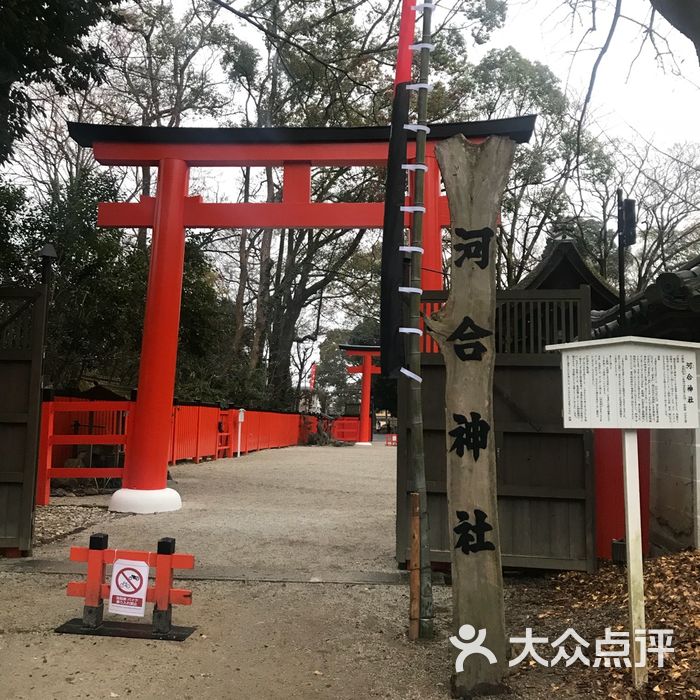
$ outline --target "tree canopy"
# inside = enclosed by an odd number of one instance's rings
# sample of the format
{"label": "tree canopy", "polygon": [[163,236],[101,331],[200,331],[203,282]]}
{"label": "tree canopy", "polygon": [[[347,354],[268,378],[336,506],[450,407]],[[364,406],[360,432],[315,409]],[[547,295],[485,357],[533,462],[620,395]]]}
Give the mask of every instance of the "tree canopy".
{"label": "tree canopy", "polygon": [[93,0],[87,3],[80,0],[4,0],[0,7],[0,122],[5,125],[0,131],[0,164],[6,161],[11,153],[13,142],[26,134],[27,124],[34,110],[34,104],[29,91],[30,86],[41,83],[49,83],[60,95],[71,89],[85,88],[90,81],[100,78],[105,62],[105,52],[100,46],[87,40],[94,27],[103,20],[115,21],[117,17],[113,11],[119,0]]}

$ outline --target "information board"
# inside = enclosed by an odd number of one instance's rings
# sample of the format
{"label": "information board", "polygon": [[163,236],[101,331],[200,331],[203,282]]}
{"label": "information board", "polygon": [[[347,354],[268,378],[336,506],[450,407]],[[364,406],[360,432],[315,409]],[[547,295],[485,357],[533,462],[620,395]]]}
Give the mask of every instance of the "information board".
{"label": "information board", "polygon": [[698,428],[697,359],[695,351],[652,345],[620,344],[564,350],[562,354],[562,369],[564,408],[564,428]]}

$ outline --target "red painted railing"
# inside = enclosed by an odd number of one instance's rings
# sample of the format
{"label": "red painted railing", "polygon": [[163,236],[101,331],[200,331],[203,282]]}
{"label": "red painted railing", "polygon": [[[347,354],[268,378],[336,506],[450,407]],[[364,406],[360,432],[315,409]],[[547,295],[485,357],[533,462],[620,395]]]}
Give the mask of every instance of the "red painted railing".
{"label": "red painted railing", "polygon": [[358,442],[360,433],[360,421],[359,417],[342,417],[334,420],[332,426],[331,437],[336,440],[348,442]]}
{"label": "red painted railing", "polygon": [[[52,478],[122,478],[124,468],[119,465],[126,444],[129,415],[134,405],[128,401],[79,401],[62,399],[58,401],[45,401],[42,405],[42,410],[36,492],[36,504],[47,505],[50,497],[50,482]],[[70,458],[78,462],[78,458],[71,458],[73,447],[80,445],[117,445],[115,452],[115,465],[111,467],[89,467],[78,464],[67,467],[66,463]],[[53,464],[64,465],[58,467]]]}
{"label": "red painted railing", "polygon": [[[124,454],[128,447],[128,428],[136,404],[129,401],[97,401],[62,398],[58,400],[43,402],[36,493],[36,504],[45,505],[49,503],[51,478],[122,478]],[[239,410],[234,408],[223,409],[208,405],[175,405],[173,409],[170,438],[169,464],[182,460],[191,460],[197,463],[204,459],[215,459],[235,456],[239,450],[238,437]],[[240,450],[242,454],[260,450],[306,444],[309,434],[317,430],[318,418],[310,416],[258,411],[245,411],[245,417],[240,427]],[[92,466],[79,457],[75,457],[76,446],[108,445],[114,446],[113,454],[107,458],[114,463],[107,466]],[[68,461],[74,462],[73,466],[65,466]]]}

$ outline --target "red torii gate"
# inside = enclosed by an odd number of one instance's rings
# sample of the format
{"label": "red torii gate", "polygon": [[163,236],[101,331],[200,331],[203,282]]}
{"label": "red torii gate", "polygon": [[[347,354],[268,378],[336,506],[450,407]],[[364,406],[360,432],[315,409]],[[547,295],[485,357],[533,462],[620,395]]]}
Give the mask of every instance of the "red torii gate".
{"label": "red torii gate", "polygon": [[[110,509],[125,512],[159,512],[181,508],[180,494],[167,487],[168,439],[174,390],[186,228],[382,228],[384,202],[323,203],[311,202],[311,167],[387,166],[389,127],[331,128],[183,128],[119,126],[69,123],[69,133],[81,146],[92,147],[96,160],[103,165],[158,167],[157,195],[132,203],[100,203],[97,224],[108,227],[153,229],[136,407],[130,428],[122,488],[111,497]],[[270,166],[283,168],[282,202],[271,203],[209,203],[187,194],[190,167],[221,167]],[[428,142],[425,192],[423,289],[442,289],[441,229],[450,223],[446,197],[442,196],[433,143]],[[443,139],[459,133],[477,141],[491,135],[505,135],[520,143],[529,139],[535,117],[520,117],[511,119],[431,126],[430,139]],[[408,160],[415,158],[415,143],[408,143]]]}
{"label": "red torii gate", "polygon": [[347,356],[358,356],[362,358],[362,364],[347,367],[348,374],[362,374],[361,387],[360,420],[358,445],[372,445],[373,430],[371,418],[371,379],[373,375],[381,373],[381,367],[373,365],[373,358],[380,356],[380,348],[376,346],[367,346],[340,344],[339,349],[343,350]]}

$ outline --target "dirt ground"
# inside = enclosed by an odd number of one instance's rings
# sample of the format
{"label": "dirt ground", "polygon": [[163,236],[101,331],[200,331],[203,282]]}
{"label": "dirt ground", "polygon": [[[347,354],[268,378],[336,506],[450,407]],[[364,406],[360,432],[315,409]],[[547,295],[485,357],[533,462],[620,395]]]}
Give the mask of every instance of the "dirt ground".
{"label": "dirt ground", "polygon": [[[172,470],[185,505],[179,513],[115,518],[104,512],[105,496],[57,498],[44,518],[44,537],[54,521],[56,529],[87,528],[35,548],[34,571],[22,573],[22,562],[0,561],[0,698],[159,698],[347,698],[440,699],[449,698],[450,587],[435,586],[436,639],[412,644],[406,638],[408,592],[394,564],[395,450],[378,445],[370,448],[295,448],[257,453],[237,460],[179,466]],[[85,545],[88,532],[108,531],[111,546],[153,549],[159,536],[176,536],[178,551],[196,553],[198,574],[220,580],[192,580],[179,584],[193,589],[193,605],[174,609],[174,623],[198,627],[193,636],[181,643],[54,634],[54,627],[80,614],[80,599],[65,597],[65,582],[81,577],[60,572],[71,544]],[[650,565],[651,624],[681,627],[677,648],[682,649],[671,675],[654,675],[647,693],[632,695],[627,674],[603,669],[519,666],[508,679],[505,697],[535,700],[554,698],[700,697],[699,664],[700,607],[698,589],[686,584],[700,571],[700,557],[688,554]],[[521,635],[527,625],[552,638],[572,626],[591,642],[608,627],[625,622],[624,571],[608,565],[597,574],[506,576],[507,627],[511,635]],[[668,600],[655,588],[669,579],[675,596]],[[328,583],[348,579],[356,583]]]}

